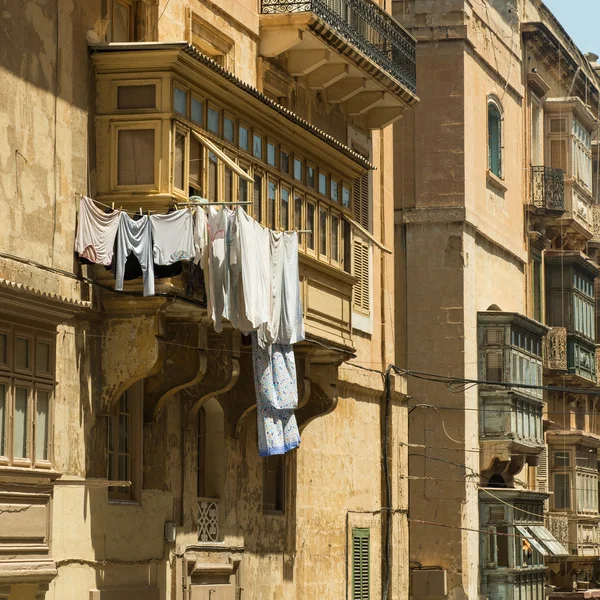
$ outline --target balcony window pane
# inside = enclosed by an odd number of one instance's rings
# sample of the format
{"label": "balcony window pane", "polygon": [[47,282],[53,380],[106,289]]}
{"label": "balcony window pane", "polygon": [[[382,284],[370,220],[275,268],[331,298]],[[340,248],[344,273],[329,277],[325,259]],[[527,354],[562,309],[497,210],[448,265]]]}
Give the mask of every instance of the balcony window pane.
{"label": "balcony window pane", "polygon": [[113,4],[112,42],[130,42],[130,7],[126,4],[116,1]]}
{"label": "balcony window pane", "polygon": [[303,201],[303,197],[295,193],[294,202],[294,227],[297,231],[303,229],[302,213]]}
{"label": "balcony window pane", "polygon": [[331,219],[331,257],[332,261],[339,262],[339,217],[332,214]]}
{"label": "balcony window pane", "polygon": [[327,195],[327,177],[325,174],[319,173],[319,190],[318,188],[319,193],[323,195]]}
{"label": "balcony window pane", "polygon": [[208,119],[207,123],[209,131],[218,135],[219,135],[220,131],[219,124],[219,111],[209,106],[208,111]]}
{"label": "balcony window pane", "polygon": [[307,248],[314,251],[315,247],[315,242],[314,240],[316,227],[315,218],[315,205],[312,203],[306,203],[306,229],[311,232],[305,235]]}
{"label": "balcony window pane", "polygon": [[254,134],[253,139],[253,154],[256,158],[261,159],[262,159],[263,153],[263,142],[262,138],[258,135]]}
{"label": "balcony window pane", "polygon": [[327,229],[327,225],[328,217],[326,209],[321,208],[319,212],[319,233],[320,245],[319,249],[321,255],[327,255],[327,238],[328,234]]}
{"label": "balcony window pane", "polygon": [[288,189],[282,187],[280,193],[281,198],[280,209],[280,225],[283,230],[290,230],[289,215],[289,198],[290,194]]}
{"label": "balcony window pane", "polygon": [[335,181],[331,180],[330,189],[330,196],[332,201],[338,202],[338,183]]}
{"label": "balcony window pane", "polygon": [[174,165],[174,172],[173,183],[174,187],[180,190],[184,190],[185,166],[185,156],[186,134],[180,131],[176,131],[175,140]]}
{"label": "balcony window pane", "polygon": [[195,97],[192,97],[191,104],[191,120],[195,123],[202,125],[203,123],[203,111],[204,103],[199,99]]}
{"label": "balcony window pane", "polygon": [[14,412],[13,421],[13,454],[15,458],[27,458],[28,454],[28,409],[29,389],[21,387],[16,387],[15,392]]}
{"label": "balcony window pane", "polygon": [[248,202],[248,181],[238,176],[238,201],[243,202]]}
{"label": "balcony window pane", "polygon": [[289,160],[290,158],[288,153],[282,150],[280,154],[280,168],[283,173],[289,174]]}
{"label": "balcony window pane", "polygon": [[228,141],[232,143],[234,142],[234,124],[233,120],[228,117],[224,117],[224,138]]}
{"label": "balcony window pane", "polygon": [[567,451],[557,451],[553,453],[553,467],[570,467],[570,453]]}
{"label": "balcony window pane", "polygon": [[51,369],[50,354],[50,349],[51,347],[49,343],[42,341],[37,341],[36,346],[35,362],[36,364],[36,373],[49,374]]}
{"label": "balcony window pane", "polygon": [[6,333],[0,333],[0,364],[6,365],[8,357],[8,338]]}
{"label": "balcony window pane", "polygon": [[569,509],[571,505],[570,496],[570,475],[568,474],[558,473],[554,475],[554,503],[556,509]]}
{"label": "balcony window pane", "polygon": [[5,383],[0,383],[0,456],[6,456],[6,450],[5,446],[6,440],[6,419],[7,387]]}
{"label": "balcony window pane", "polygon": [[302,174],[303,166],[302,161],[298,159],[294,159],[294,179],[300,181],[302,181]]}
{"label": "balcony window pane", "polygon": [[133,130],[119,130],[118,135],[118,156],[117,179],[118,185],[145,185],[154,183],[154,161],[155,133],[154,129],[135,129]]}
{"label": "balcony window pane", "polygon": [[315,188],[315,170],[313,166],[308,165],[306,171],[307,171],[306,184],[309,187],[313,189]]}
{"label": "balcony window pane", "polygon": [[179,88],[175,87],[174,90],[174,108],[175,112],[183,115],[187,115],[187,91],[183,90]]}
{"label": "balcony window pane", "polygon": [[224,202],[233,202],[233,171],[229,167],[225,166],[224,180]]}
{"label": "balcony window pane", "polygon": [[30,341],[28,338],[16,337],[15,342],[15,368],[26,370],[30,369]]}
{"label": "balcony window pane", "polygon": [[48,391],[38,390],[36,404],[35,429],[35,455],[36,461],[43,461],[48,460],[48,426],[49,418],[50,396]]}
{"label": "balcony window pane", "polygon": [[267,215],[267,227],[271,229],[275,229],[276,198],[277,187],[275,182],[268,180],[268,192]]}
{"label": "balcony window pane", "polygon": [[350,208],[350,189],[344,186],[342,188],[342,205],[346,208]]}
{"label": "balcony window pane", "polygon": [[249,131],[246,127],[240,126],[239,129],[239,148],[247,152],[249,151]]}
{"label": "balcony window pane", "polygon": [[218,202],[218,163],[217,158],[215,154],[209,151],[208,179],[208,200],[212,202]]}
{"label": "balcony window pane", "polygon": [[262,177],[255,174],[254,179],[253,215],[254,219],[261,223],[262,220]]}
{"label": "balcony window pane", "polygon": [[276,165],[276,146],[268,142],[267,147],[267,163],[271,166],[275,167]]}
{"label": "balcony window pane", "polygon": [[202,171],[203,165],[202,160],[203,152],[202,154],[203,147],[196,138],[192,136],[190,140],[189,177],[189,195],[198,195],[202,196]]}

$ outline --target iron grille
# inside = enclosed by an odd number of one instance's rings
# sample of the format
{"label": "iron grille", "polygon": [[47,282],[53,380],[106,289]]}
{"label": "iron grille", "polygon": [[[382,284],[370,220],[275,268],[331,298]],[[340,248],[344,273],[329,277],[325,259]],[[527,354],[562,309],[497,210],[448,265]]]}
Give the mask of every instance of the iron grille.
{"label": "iron grille", "polygon": [[416,94],[416,42],[396,20],[371,0],[261,0],[261,14],[278,14],[308,12],[314,13],[354,46],[412,92]]}
{"label": "iron grille", "polygon": [[564,173],[562,169],[543,166],[532,166],[532,202],[536,207],[555,210],[564,210]]}

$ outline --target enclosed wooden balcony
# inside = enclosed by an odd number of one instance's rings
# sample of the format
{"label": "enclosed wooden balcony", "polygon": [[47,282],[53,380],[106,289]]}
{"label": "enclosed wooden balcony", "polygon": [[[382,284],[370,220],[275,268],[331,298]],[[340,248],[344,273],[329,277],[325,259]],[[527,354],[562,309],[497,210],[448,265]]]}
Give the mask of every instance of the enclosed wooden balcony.
{"label": "enclosed wooden balcony", "polygon": [[309,88],[323,90],[327,102],[341,104],[348,115],[367,115],[369,128],[377,129],[399,118],[403,110],[416,102],[416,41],[395,19],[372,0],[260,0],[260,33],[259,52],[264,58],[284,57],[288,75],[305,78]]}

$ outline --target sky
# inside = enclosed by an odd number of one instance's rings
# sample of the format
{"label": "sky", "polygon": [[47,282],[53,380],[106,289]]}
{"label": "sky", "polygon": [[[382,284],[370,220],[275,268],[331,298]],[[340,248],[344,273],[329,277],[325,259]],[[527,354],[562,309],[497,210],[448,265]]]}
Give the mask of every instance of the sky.
{"label": "sky", "polygon": [[583,53],[589,52],[593,52],[600,55],[600,0],[543,0],[547,7],[549,8]]}

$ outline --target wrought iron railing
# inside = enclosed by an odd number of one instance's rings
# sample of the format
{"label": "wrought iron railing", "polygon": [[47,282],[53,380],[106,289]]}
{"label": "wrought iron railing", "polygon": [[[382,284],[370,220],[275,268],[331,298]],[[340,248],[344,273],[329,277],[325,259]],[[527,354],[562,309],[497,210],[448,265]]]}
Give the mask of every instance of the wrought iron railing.
{"label": "wrought iron railing", "polygon": [[416,93],[416,42],[394,18],[371,0],[261,0],[261,14],[280,14],[306,12],[313,12],[349,42],[412,92]]}
{"label": "wrought iron railing", "polygon": [[198,498],[197,503],[197,520],[198,542],[215,542],[219,541],[219,499]]}
{"label": "wrought iron railing", "polygon": [[565,206],[564,197],[564,173],[562,169],[543,166],[532,166],[532,201],[533,205],[539,208],[558,210],[564,210]]}
{"label": "wrought iron railing", "polygon": [[549,369],[554,370],[567,370],[567,330],[563,327],[551,327],[544,339],[543,350],[544,366]]}

